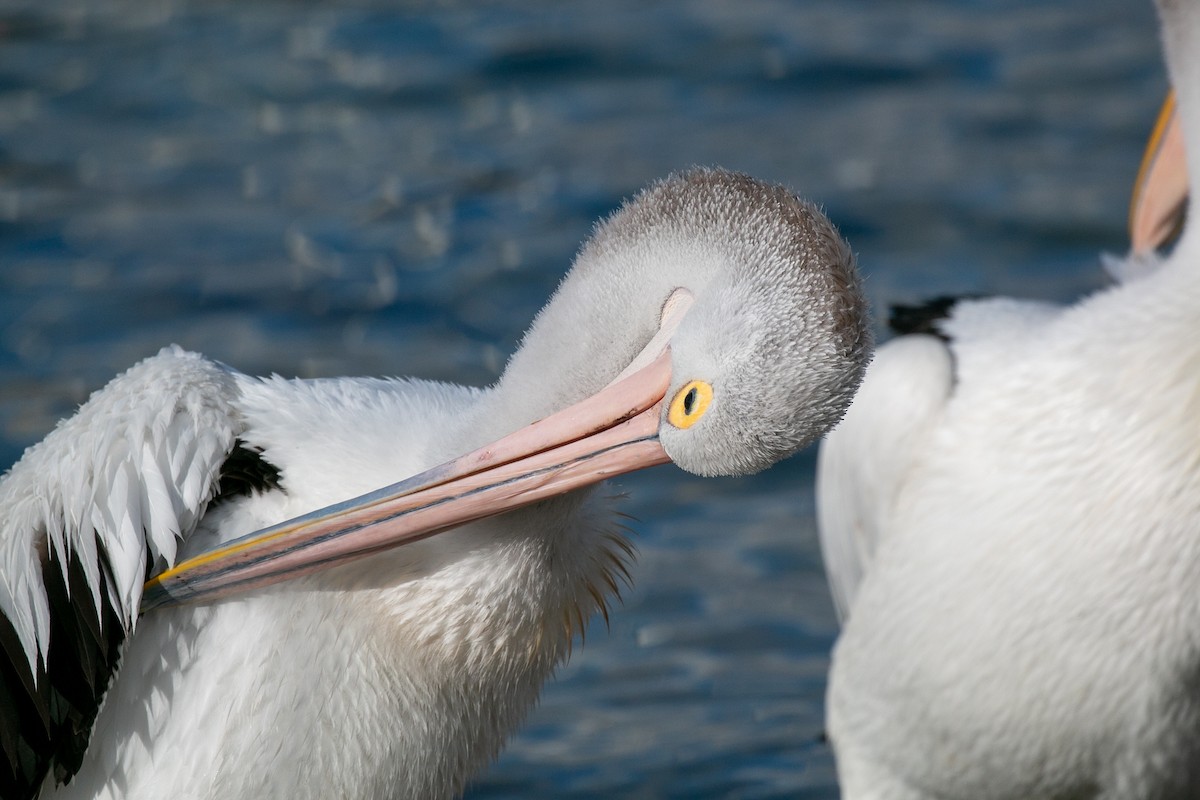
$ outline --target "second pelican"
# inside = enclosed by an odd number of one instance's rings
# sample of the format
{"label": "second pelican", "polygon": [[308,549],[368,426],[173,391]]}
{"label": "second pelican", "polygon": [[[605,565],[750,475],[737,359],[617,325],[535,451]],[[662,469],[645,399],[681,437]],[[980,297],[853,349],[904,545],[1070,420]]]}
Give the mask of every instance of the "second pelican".
{"label": "second pelican", "polygon": [[[1054,798],[1196,798],[1200,792],[1200,405],[1200,226],[1189,224],[1172,256],[1160,261],[1140,254],[1124,263],[1119,284],[1068,307],[1006,299],[970,300],[931,308],[940,318],[881,347],[846,418],[828,437],[820,456],[818,503],[827,570],[845,627],[835,648],[828,697],[828,726],[845,800],[1050,800]],[[1196,152],[1200,128],[1200,2],[1163,0],[1159,9],[1184,139],[1174,139],[1169,123],[1156,138],[1132,216],[1135,249],[1146,250],[1173,229],[1187,173],[1178,161],[1183,140]],[[1193,159],[1189,185],[1200,185]]]}

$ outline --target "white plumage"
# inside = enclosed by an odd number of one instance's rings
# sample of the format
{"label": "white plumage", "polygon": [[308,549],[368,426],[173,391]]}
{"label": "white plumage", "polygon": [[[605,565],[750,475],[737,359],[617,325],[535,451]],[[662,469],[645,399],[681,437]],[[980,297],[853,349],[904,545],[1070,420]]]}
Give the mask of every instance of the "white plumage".
{"label": "white plumage", "polygon": [[[1126,281],[1064,309],[1009,300],[961,301],[933,335],[906,335],[880,348],[855,402],[822,448],[818,488],[822,537],[831,582],[845,624],[834,653],[828,698],[828,726],[846,799],[1181,798],[1200,795],[1200,445],[1200,273],[1200,227],[1192,225],[1170,258],[1149,269],[1116,270]],[[1200,89],[1195,59],[1200,50],[1200,13],[1192,1],[1161,4],[1169,57],[1188,141],[1196,142]]]}

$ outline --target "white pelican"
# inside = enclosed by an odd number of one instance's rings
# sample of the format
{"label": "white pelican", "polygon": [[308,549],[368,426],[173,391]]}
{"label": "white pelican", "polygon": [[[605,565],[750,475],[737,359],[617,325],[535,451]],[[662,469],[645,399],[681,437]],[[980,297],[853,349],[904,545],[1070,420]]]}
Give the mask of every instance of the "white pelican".
{"label": "white pelican", "polygon": [[[844,799],[1200,798],[1200,337],[1200,226],[1189,225],[1170,258],[1130,257],[1122,282],[1066,308],[1004,299],[959,301],[925,334],[904,335],[881,347],[843,423],[832,432],[819,454],[819,519],[828,574],[844,627],[833,656],[826,714]],[[1159,11],[1184,140],[1195,146],[1200,135],[1200,2],[1163,0]],[[1132,216],[1139,250],[1166,235],[1181,192],[1161,184],[1182,169],[1168,132],[1156,138]],[[1200,174],[1192,164],[1187,183],[1196,188]]]}
{"label": "white pelican", "polygon": [[[586,620],[612,598],[630,552],[605,495],[581,488],[614,474],[669,460],[700,475],[756,472],[813,441],[839,419],[860,379],[871,346],[851,252],[822,214],[784,189],[721,170],[698,170],[655,184],[598,227],[495,386],[482,390],[408,380],[251,378],[179,349],[168,349],[116,378],[23,458],[0,484],[0,640],[5,646],[0,771],[8,770],[5,796],[140,798],[436,798],[457,794],[473,771],[494,757]],[[167,574],[142,587],[147,573],[174,564]],[[470,522],[555,495],[502,517]],[[349,501],[386,482],[417,476]]]}

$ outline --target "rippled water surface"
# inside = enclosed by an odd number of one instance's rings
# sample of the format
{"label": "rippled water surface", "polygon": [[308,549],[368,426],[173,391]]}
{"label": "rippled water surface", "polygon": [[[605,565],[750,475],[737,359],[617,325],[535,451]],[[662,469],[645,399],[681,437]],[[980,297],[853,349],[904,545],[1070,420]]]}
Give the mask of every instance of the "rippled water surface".
{"label": "rippled water surface", "polygon": [[[478,384],[491,382],[595,220],[650,180],[691,164],[721,164],[789,185],[823,205],[857,250],[875,307],[943,292],[1002,293],[1066,301],[1105,283],[1096,254],[1124,248],[1125,203],[1144,139],[1165,87],[1150,2],[772,2],[427,3],[102,0],[0,0],[0,460],[8,464],[110,376],[173,341],[248,371],[289,375],[406,374]],[[836,626],[823,582],[813,523],[813,458],[810,452],[753,479],[703,481],[663,468],[622,481],[640,536],[636,583],[606,629],[599,620],[498,763],[473,784],[469,798],[698,798],[837,797],[832,758],[822,738],[823,682]]]}

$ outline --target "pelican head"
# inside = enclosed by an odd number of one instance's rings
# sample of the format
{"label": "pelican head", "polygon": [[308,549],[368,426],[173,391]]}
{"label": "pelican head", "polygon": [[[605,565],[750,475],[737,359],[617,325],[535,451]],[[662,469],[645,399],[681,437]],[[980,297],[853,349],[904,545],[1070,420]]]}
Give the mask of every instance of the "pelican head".
{"label": "pelican head", "polygon": [[183,563],[147,584],[142,609],[229,593],[312,572],[595,483],[607,477],[668,461],[701,476],[757,472],[812,442],[840,419],[859,383],[871,350],[867,319],[851,252],[821,211],[785,189],[722,170],[699,169],[671,177],[647,188],[597,228],[554,296],[537,317],[499,381],[459,432],[462,456],[383,489],[238,539]]}
{"label": "pelican head", "polygon": [[689,180],[664,183],[649,192],[620,219],[613,236],[661,229],[668,214],[682,219],[672,249],[684,252],[684,240],[703,249],[695,258],[711,260],[712,272],[706,285],[695,288],[695,301],[671,340],[671,380],[660,416],[659,438],[672,463],[701,477],[759,472],[812,442],[838,421],[857,387],[869,343],[852,252],[820,211],[782,189],[724,173],[700,173]]}

